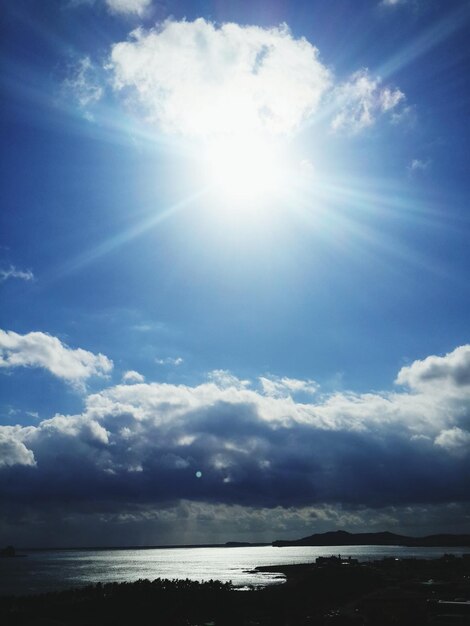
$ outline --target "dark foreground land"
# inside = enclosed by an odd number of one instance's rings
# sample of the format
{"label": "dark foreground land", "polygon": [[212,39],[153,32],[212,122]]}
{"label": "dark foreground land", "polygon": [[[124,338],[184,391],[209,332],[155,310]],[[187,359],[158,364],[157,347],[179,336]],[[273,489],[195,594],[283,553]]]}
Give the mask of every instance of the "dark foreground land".
{"label": "dark foreground land", "polygon": [[133,626],[297,626],[312,625],[325,626],[358,625],[442,626],[470,624],[470,554],[463,557],[446,556],[435,560],[407,559],[386,559],[369,563],[360,563],[338,557],[320,558],[312,565],[259,568],[285,573],[288,582],[280,586],[242,592],[220,582],[197,583],[190,581],[144,580],[133,583],[107,584],[36,596],[0,597],[0,624],[7,626]]}

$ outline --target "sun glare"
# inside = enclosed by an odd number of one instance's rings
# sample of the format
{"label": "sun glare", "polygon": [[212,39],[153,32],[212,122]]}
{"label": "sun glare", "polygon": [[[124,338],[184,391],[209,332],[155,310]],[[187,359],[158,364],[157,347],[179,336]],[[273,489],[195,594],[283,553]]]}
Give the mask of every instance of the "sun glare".
{"label": "sun glare", "polygon": [[214,140],[207,144],[203,161],[203,176],[215,201],[226,208],[240,211],[260,208],[276,200],[281,196],[288,181],[286,162],[285,156],[281,154],[280,146],[269,140],[262,137],[244,136],[234,137],[230,136]]}

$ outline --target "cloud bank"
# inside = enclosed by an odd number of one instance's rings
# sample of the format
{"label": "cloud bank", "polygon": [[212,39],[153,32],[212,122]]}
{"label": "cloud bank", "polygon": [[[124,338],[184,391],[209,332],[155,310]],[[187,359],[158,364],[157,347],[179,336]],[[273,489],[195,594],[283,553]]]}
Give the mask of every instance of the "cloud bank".
{"label": "cloud bank", "polygon": [[[0,485],[5,511],[60,509],[66,500],[68,515],[86,508],[96,514],[111,509],[167,507],[181,501],[227,507],[272,508],[332,507],[382,509],[389,507],[463,506],[468,504],[468,481],[470,460],[470,346],[462,346],[442,357],[433,356],[401,369],[396,380],[410,388],[397,392],[358,394],[350,392],[323,396],[317,391],[309,403],[296,398],[313,384],[285,379],[279,394],[279,380],[263,378],[255,384],[240,380],[226,372],[217,371],[209,381],[195,386],[137,382],[113,386],[87,397],[84,411],[76,415],[57,415],[36,425],[0,427],[2,458]],[[20,356],[28,347],[45,341],[72,360],[73,365],[56,365],[62,376],[77,366],[76,354],[45,334],[33,333],[22,338],[13,333],[7,336]]]}

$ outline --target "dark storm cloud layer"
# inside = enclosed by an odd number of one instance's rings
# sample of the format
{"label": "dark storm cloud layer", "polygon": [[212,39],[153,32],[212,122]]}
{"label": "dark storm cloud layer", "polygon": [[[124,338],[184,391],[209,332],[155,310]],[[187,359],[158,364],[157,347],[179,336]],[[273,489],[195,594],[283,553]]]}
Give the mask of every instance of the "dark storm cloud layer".
{"label": "dark storm cloud layer", "polygon": [[262,392],[226,373],[217,372],[210,382],[193,387],[153,383],[113,386],[87,398],[85,412],[75,416],[56,416],[33,427],[0,427],[0,487],[3,511],[25,505],[39,509],[66,506],[68,511],[79,510],[88,502],[96,502],[96,512],[105,504],[128,503],[147,505],[179,500],[254,507],[295,507],[324,503],[341,503],[347,506],[379,507],[423,503],[467,502],[470,473],[470,386],[468,378],[470,346],[463,346],[444,357],[430,357],[401,370],[396,381],[409,387],[401,392],[360,394],[346,393],[322,396],[309,403],[300,403],[291,397],[294,381],[287,381],[282,395],[282,382],[276,380],[276,395],[266,395],[266,384]]}
{"label": "dark storm cloud layer", "polygon": [[[1,491],[7,499],[19,502],[53,503],[97,500],[151,502],[184,499],[263,506],[296,506],[322,502],[338,502],[376,506],[408,503],[462,501],[468,498],[469,459],[450,456],[446,451],[393,435],[385,441],[379,437],[354,433],[315,431],[306,427],[271,429],[266,427],[250,454],[237,450],[225,450],[227,444],[243,447],[245,439],[228,430],[221,438],[209,430],[210,424],[201,424],[195,442],[183,449],[165,441],[147,446],[136,469],[122,468],[122,458],[136,456],[117,446],[114,450],[118,467],[113,473],[104,471],[100,466],[104,456],[109,464],[109,456],[99,444],[83,443],[76,445],[59,436],[48,441],[49,449],[38,446],[37,467],[12,467],[1,472]],[[216,405],[213,409],[223,415],[225,408]],[[217,467],[217,457],[223,457],[223,466]],[[201,479],[196,478],[195,471],[202,471]]]}

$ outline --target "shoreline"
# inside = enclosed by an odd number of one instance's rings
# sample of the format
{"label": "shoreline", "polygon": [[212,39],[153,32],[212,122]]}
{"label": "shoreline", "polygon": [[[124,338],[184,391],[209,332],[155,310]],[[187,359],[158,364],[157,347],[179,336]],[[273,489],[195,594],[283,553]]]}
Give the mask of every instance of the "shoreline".
{"label": "shoreline", "polygon": [[444,555],[437,559],[396,558],[390,557],[362,563],[354,559],[342,559],[337,556],[319,558],[315,563],[256,567],[257,571],[273,572],[286,576],[286,584],[254,589],[241,593],[231,584],[218,581],[198,582],[187,580],[141,580],[131,583],[101,583],[64,591],[33,595],[0,596],[0,621],[7,626],[26,626],[30,624],[75,626],[84,622],[91,625],[130,624],[138,612],[140,625],[161,624],[165,626],[259,626],[296,624],[294,626],[334,624],[391,624],[393,618],[403,625],[448,624],[440,618],[445,614],[451,615],[452,624],[467,624],[470,614],[470,555],[462,556]]}

